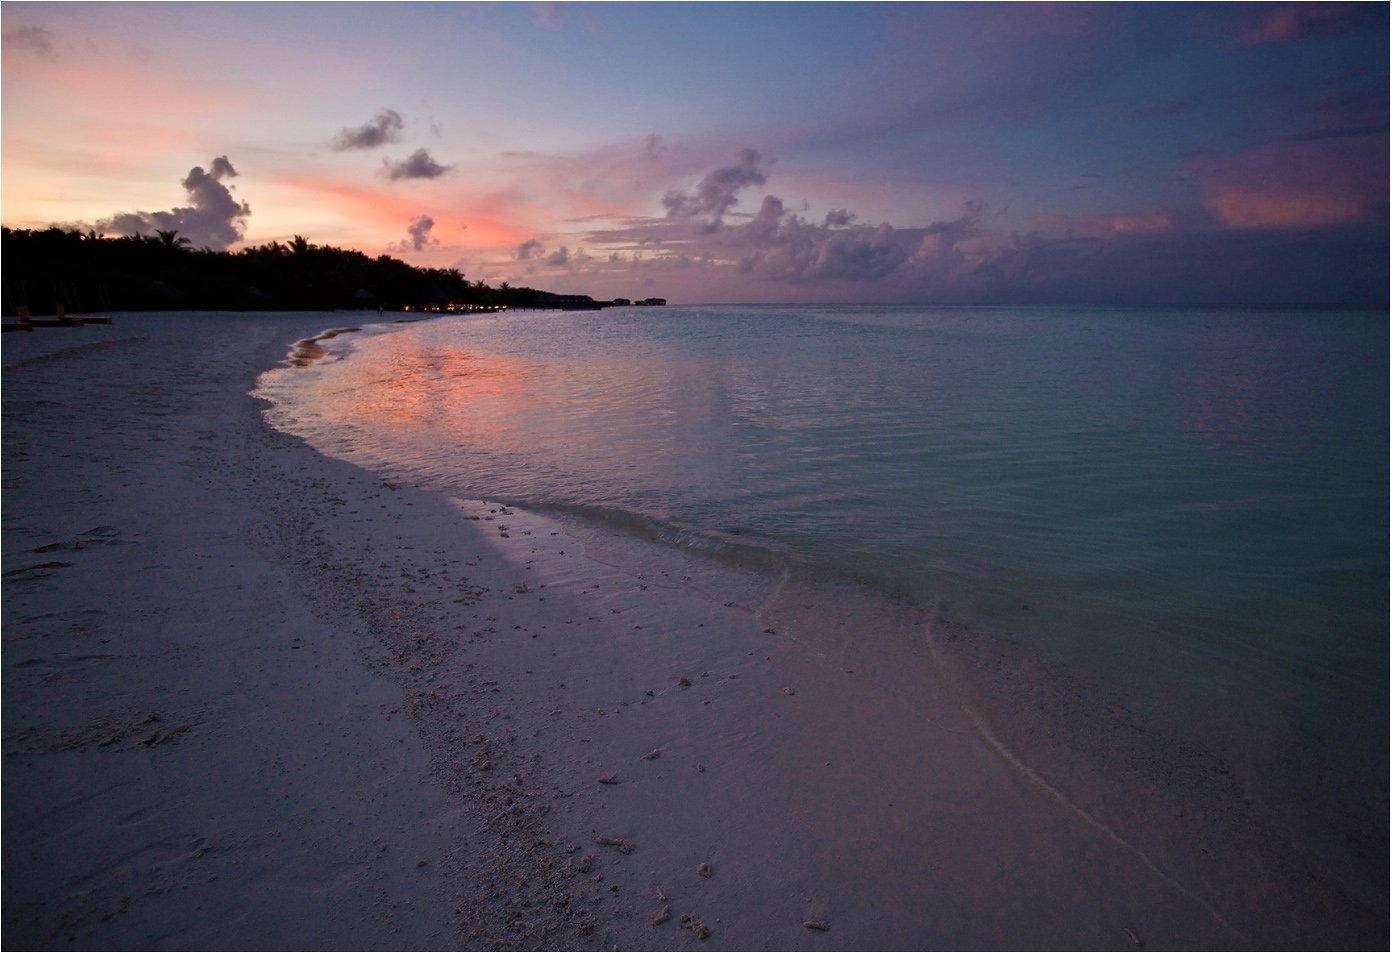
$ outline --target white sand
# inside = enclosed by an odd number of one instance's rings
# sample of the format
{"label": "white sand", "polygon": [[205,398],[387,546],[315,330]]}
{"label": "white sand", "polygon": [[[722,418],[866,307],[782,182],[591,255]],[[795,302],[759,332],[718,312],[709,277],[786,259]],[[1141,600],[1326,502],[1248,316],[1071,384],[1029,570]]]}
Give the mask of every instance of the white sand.
{"label": "white sand", "polygon": [[799,593],[594,535],[578,539],[542,517],[400,488],[267,428],[248,390],[296,339],[351,322],[346,315],[247,316],[118,314],[115,325],[5,335],[4,364],[4,945],[13,948],[431,949],[505,947],[687,949],[1217,948],[1244,943],[1196,893],[1060,800],[983,738],[939,678],[928,646],[831,645],[819,638],[826,621],[799,616]]}

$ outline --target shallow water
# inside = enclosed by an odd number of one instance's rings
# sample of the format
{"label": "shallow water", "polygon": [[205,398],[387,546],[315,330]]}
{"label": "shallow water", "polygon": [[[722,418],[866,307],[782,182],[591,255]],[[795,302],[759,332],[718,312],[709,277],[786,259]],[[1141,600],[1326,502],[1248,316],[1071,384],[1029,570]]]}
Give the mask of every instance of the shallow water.
{"label": "shallow water", "polygon": [[[1329,311],[727,306],[486,315],[377,326],[321,342],[324,360],[267,373],[260,386],[271,422],[326,452],[455,496],[495,499],[648,538],[706,559],[854,583],[917,608],[934,623],[968,693],[1005,739],[1063,767],[1064,749],[1139,721],[1150,740],[1202,738],[1250,801],[1269,802],[1287,824],[1333,776],[1343,788],[1339,837],[1380,837],[1385,864],[1388,671],[1388,321],[1384,312]],[[1028,687],[1043,674],[1074,696],[1064,707]],[[1327,839],[1329,826],[1313,826],[1306,841]]]}

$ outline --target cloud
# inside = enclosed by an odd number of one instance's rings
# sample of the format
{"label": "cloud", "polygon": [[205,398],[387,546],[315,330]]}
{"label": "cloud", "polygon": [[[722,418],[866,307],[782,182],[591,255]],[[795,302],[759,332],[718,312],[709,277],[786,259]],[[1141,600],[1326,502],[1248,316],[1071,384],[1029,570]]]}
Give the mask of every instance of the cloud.
{"label": "cloud", "polygon": [[410,251],[421,251],[430,246],[439,244],[439,240],[429,234],[436,224],[433,218],[427,215],[419,215],[411,220],[406,229],[407,239],[398,243],[390,243],[388,247],[389,251],[405,252]]}
{"label": "cloud", "polygon": [[723,217],[738,201],[738,193],[747,187],[763,185],[767,180],[767,173],[760,166],[761,158],[758,152],[750,147],[739,151],[737,164],[720,168],[708,173],[691,192],[675,190],[667,192],[662,201],[669,219],[686,219],[711,215],[710,226],[719,227]]}
{"label": "cloud", "polygon": [[436,179],[448,173],[454,167],[441,165],[433,159],[425,148],[417,149],[409,158],[399,162],[383,161],[383,174],[392,181],[404,179]]}
{"label": "cloud", "polygon": [[541,242],[536,239],[530,239],[518,246],[514,253],[514,257],[519,260],[528,260],[539,257],[543,254],[544,248]]}
{"label": "cloud", "polygon": [[516,254],[536,266],[563,265],[574,275],[622,294],[621,282],[640,282],[657,275],[671,297],[720,295],[726,300],[837,300],[1007,303],[1016,302],[1227,303],[1368,302],[1386,294],[1386,132],[1349,135],[1279,140],[1234,155],[1196,155],[1184,170],[1206,201],[1199,208],[1125,207],[1040,223],[1037,231],[1021,233],[990,229],[985,205],[968,201],[959,211],[918,226],[863,222],[849,208],[790,208],[780,196],[766,192],[753,212],[739,211],[738,200],[751,186],[766,186],[770,178],[754,150],[744,150],[735,164],[716,167],[687,190],[666,192],[666,216],[632,216],[607,229],[596,227],[576,239],[600,253],[594,260],[565,246],[551,253],[534,239]]}
{"label": "cloud", "polygon": [[143,234],[159,230],[176,230],[194,246],[223,250],[243,237],[251,209],[248,203],[237,201],[222,180],[237,176],[237,172],[225,155],[212,159],[209,171],[200,166],[193,167],[181,183],[187,194],[189,205],[166,211],[119,213],[95,224],[98,231],[122,234]]}
{"label": "cloud", "polygon": [[633,253],[632,266],[646,269],[701,266],[730,268],[747,277],[798,285],[825,283],[916,282],[942,278],[966,267],[967,259],[959,246],[975,237],[981,206],[969,206],[961,217],[923,227],[897,228],[889,224],[861,225],[853,212],[843,208],[827,211],[820,223],[789,210],[780,196],[764,195],[758,211],[740,221],[724,222],[724,217],[741,218],[731,211],[742,189],[768,181],[755,150],[742,151],[738,165],[722,167],[706,175],[692,192],[669,192],[664,200],[669,215],[660,219],[632,219],[622,228],[590,232],[588,240],[611,249],[610,263],[621,250]]}
{"label": "cloud", "polygon": [[562,28],[564,21],[564,8],[561,2],[543,2],[536,4],[535,10],[538,22],[547,29],[556,30]]}
{"label": "cloud", "polygon": [[1227,303],[1255,304],[1364,303],[1385,300],[1388,276],[1385,230],[1340,228],[1319,231],[1198,227],[1128,233],[1114,236],[1077,238],[1036,234],[1014,235],[994,248],[953,286],[952,295],[958,300],[984,303],[1031,301],[1115,303],[1139,303],[1151,305]]}
{"label": "cloud", "polygon": [[1386,220],[1387,204],[1386,157],[1389,143],[1385,129],[1358,135],[1296,137],[1270,143],[1230,156],[1202,156],[1191,165],[1202,185],[1206,206],[1224,226],[1235,228],[1324,228]]}
{"label": "cloud", "polygon": [[1380,23],[1385,30],[1385,7],[1380,4],[1340,3],[1291,3],[1263,11],[1259,16],[1238,25],[1238,40],[1244,45],[1252,46],[1292,42],[1314,37],[1335,35],[1379,24],[1379,7],[1383,18]]}
{"label": "cloud", "polygon": [[853,224],[854,215],[842,209],[828,214],[822,225],[785,211],[781,199],[767,195],[757,216],[733,232],[741,253],[739,269],[746,273],[790,283],[841,282],[864,283],[893,278],[912,282],[949,277],[966,266],[966,259],[957,246],[976,235],[980,207],[969,207],[961,217],[923,227],[897,228],[886,223],[874,226]]}
{"label": "cloud", "polygon": [[355,129],[345,127],[333,141],[333,149],[340,151],[375,148],[387,143],[399,141],[404,124],[402,117],[394,110],[384,108],[369,122]]}
{"label": "cloud", "polygon": [[4,50],[32,54],[39,57],[50,58],[54,56],[55,51],[53,35],[47,30],[37,27],[23,27],[6,31],[2,35]]}

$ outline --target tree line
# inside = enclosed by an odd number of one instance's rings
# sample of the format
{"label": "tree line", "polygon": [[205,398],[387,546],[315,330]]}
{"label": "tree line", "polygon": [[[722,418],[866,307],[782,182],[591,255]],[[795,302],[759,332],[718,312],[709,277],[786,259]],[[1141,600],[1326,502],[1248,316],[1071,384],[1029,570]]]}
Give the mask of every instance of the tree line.
{"label": "tree line", "polygon": [[189,240],[172,229],[115,238],[56,226],[45,230],[13,229],[0,229],[0,260],[3,264],[4,312],[11,315],[23,304],[35,315],[56,313],[59,304],[68,312],[182,310],[310,310],[430,308],[454,305],[529,307],[554,296],[535,289],[468,281],[458,269],[418,268],[384,254],[374,258],[356,250],[313,244],[298,234],[287,244],[275,241],[230,252],[192,248]]}

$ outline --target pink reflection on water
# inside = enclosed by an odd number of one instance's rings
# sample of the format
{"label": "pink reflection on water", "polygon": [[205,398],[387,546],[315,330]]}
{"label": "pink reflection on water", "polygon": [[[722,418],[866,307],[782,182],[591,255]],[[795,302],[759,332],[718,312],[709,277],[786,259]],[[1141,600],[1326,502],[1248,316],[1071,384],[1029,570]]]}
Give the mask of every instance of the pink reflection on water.
{"label": "pink reflection on water", "polygon": [[462,349],[427,347],[404,336],[392,336],[390,358],[384,362],[368,361],[347,363],[327,399],[332,402],[331,416],[375,434],[394,433],[402,441],[445,438],[464,443],[484,443],[494,447],[510,434],[515,413],[536,405],[541,398],[530,384],[541,376],[539,366],[530,361],[505,355],[479,355]]}

